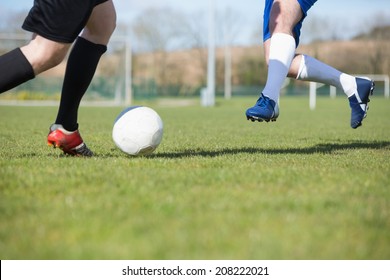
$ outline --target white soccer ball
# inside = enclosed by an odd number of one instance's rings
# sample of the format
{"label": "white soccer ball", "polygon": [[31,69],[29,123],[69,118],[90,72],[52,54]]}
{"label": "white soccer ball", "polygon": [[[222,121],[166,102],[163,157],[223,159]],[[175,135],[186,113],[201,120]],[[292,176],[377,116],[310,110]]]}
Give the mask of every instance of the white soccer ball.
{"label": "white soccer ball", "polygon": [[156,111],[148,107],[138,106],[140,107],[129,107],[121,112],[116,119],[113,127],[112,136],[113,140],[117,147],[125,153],[136,156],[141,155],[147,155],[152,153],[160,144],[163,136],[163,121]]}

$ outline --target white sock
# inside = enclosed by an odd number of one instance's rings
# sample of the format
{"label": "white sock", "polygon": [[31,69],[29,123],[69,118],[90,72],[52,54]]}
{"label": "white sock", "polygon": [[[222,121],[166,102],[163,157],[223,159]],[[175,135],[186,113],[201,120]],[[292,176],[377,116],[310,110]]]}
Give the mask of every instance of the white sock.
{"label": "white sock", "polygon": [[290,35],[282,33],[276,33],[271,36],[269,59],[267,82],[263,92],[264,95],[267,96],[275,101],[278,101],[280,95],[280,91],[286,78],[293,59],[295,54],[296,45],[294,37]]}
{"label": "white sock", "polygon": [[302,55],[299,72],[298,73],[297,80],[310,81],[317,82],[325,84],[334,86],[339,89],[343,90],[343,91],[348,97],[354,94],[356,91],[357,86],[355,77],[341,72],[338,70],[314,58],[306,55]]}
{"label": "white sock", "polygon": [[58,129],[64,133],[64,134],[69,135],[75,132],[73,131],[69,131],[64,128],[63,127],[61,124],[52,124],[50,128],[50,131],[53,131]]}

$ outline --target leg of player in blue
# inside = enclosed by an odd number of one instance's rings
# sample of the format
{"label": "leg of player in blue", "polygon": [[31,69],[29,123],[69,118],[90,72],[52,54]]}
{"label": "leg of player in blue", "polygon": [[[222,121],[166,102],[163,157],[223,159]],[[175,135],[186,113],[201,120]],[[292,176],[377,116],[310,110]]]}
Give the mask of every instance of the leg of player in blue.
{"label": "leg of player in blue", "polygon": [[273,100],[268,97],[263,95],[263,92],[260,97],[257,101],[254,107],[249,108],[246,113],[248,121],[249,120],[262,122],[265,121],[267,122],[272,121],[276,121],[279,115],[279,111],[278,104]]}
{"label": "leg of player in blue", "polygon": [[375,86],[374,82],[369,79],[363,78],[356,78],[356,91],[349,97],[349,101],[351,110],[351,124],[350,122],[351,127],[355,129],[362,125],[362,120],[366,117],[368,108],[368,102],[370,101],[369,97],[373,94],[373,91]]}
{"label": "leg of player in blue", "polygon": [[373,93],[374,87],[374,82],[367,78],[357,78],[342,72],[334,68],[307,55],[297,54],[296,49],[299,43],[300,33],[301,28],[308,11],[314,4],[317,0],[266,0],[264,15],[264,32],[263,36],[264,44],[265,58],[268,64],[268,73],[266,85],[259,99],[253,107],[249,108],[246,112],[246,118],[255,121],[275,121],[279,114],[279,106],[278,106],[280,91],[286,77],[294,78],[300,80],[318,82],[334,86],[344,92],[349,99],[350,106],[352,111],[351,116],[351,127],[356,128],[360,126],[367,113],[369,97]]}

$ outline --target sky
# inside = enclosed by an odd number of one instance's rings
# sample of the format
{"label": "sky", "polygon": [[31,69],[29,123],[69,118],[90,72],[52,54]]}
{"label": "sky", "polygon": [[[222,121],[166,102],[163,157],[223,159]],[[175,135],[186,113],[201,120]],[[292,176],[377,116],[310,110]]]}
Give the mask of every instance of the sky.
{"label": "sky", "polygon": [[[364,28],[364,25],[369,25],[371,21],[378,21],[378,18],[388,18],[390,23],[390,0],[319,0],[309,12],[308,21],[314,18],[320,18],[324,21],[328,21],[338,34],[340,38],[347,37],[359,33],[356,29]],[[123,23],[133,22],[138,15],[147,8],[169,8],[183,12],[187,14],[204,11],[206,14],[211,0],[114,0],[118,16],[118,22]],[[241,36],[240,41],[250,40],[249,37],[252,36],[257,25],[261,26],[262,15],[264,4],[264,0],[215,0],[216,10],[224,10],[228,7],[242,15],[243,19]],[[5,15],[11,12],[28,11],[33,4],[33,0],[0,0],[0,16]]]}

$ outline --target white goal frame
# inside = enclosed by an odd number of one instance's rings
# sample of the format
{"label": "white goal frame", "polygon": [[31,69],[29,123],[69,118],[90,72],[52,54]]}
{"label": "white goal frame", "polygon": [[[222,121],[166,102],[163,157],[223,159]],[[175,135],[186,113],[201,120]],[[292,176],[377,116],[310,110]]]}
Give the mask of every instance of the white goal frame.
{"label": "white goal frame", "polygon": [[[123,44],[125,49],[124,54],[123,60],[124,60],[123,66],[118,66],[124,68],[119,70],[123,72],[123,78],[117,80],[114,91],[115,96],[112,101],[95,102],[91,101],[82,101],[83,104],[88,103],[95,105],[102,103],[102,106],[112,105],[119,106],[123,105],[127,106],[131,105],[133,101],[132,80],[132,45],[130,41],[130,37],[123,35],[114,35],[110,40],[109,45],[117,43]],[[17,34],[8,34],[0,33],[0,42],[10,40],[14,41],[18,41],[28,43],[31,39],[31,33],[27,32]],[[53,102],[38,101],[28,102],[22,101],[22,103],[37,104],[52,104]],[[14,102],[3,101],[3,104],[7,104],[9,103],[14,104]],[[18,105],[20,102],[17,102]]]}

